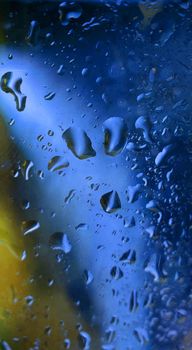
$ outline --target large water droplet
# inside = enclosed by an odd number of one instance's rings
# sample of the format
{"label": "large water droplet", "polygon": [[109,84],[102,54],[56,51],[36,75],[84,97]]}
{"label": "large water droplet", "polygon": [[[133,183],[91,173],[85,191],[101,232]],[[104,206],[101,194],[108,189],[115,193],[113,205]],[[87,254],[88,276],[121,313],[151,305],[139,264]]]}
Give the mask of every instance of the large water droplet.
{"label": "large water droplet", "polygon": [[1,88],[4,92],[9,93],[10,93],[14,96],[16,104],[16,107],[18,111],[22,111],[25,109],[26,101],[27,97],[23,94],[22,94],[20,89],[22,81],[22,78],[15,78],[12,72],[8,72],[4,74],[1,79]]}
{"label": "large water droplet", "polygon": [[121,208],[121,204],[119,196],[117,192],[115,191],[111,191],[107,193],[103,194],[100,200],[101,205],[105,212],[110,213],[112,213],[116,211]]}
{"label": "large water droplet", "polygon": [[76,157],[82,160],[82,159],[86,159],[92,157],[94,157],[96,154],[95,150],[92,148],[92,144],[90,139],[86,133],[86,132],[81,129],[77,127],[71,127],[63,133],[63,137],[68,147]]}
{"label": "large water droplet", "polygon": [[104,141],[105,153],[111,156],[114,156],[120,153],[124,148],[126,144],[127,140],[127,126],[125,122],[122,118],[117,117],[113,117],[108,119],[103,123],[104,137]]}
{"label": "large water droplet", "polygon": [[67,234],[65,234],[61,232],[54,232],[50,237],[49,242],[49,246],[54,250],[61,250],[66,254],[67,254],[71,251],[72,247],[72,246],[69,241]]}

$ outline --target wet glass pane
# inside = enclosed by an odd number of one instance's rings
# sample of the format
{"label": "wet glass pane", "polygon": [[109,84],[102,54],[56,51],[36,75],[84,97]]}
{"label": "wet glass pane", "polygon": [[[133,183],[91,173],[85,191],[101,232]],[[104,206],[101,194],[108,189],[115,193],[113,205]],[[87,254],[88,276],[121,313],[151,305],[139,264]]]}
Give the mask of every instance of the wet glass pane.
{"label": "wet glass pane", "polygon": [[37,0],[23,1],[1,0],[0,7],[0,251],[0,350],[192,350],[192,344],[192,254],[192,111],[191,85],[192,73],[192,1],[143,0],[139,1],[49,1]]}

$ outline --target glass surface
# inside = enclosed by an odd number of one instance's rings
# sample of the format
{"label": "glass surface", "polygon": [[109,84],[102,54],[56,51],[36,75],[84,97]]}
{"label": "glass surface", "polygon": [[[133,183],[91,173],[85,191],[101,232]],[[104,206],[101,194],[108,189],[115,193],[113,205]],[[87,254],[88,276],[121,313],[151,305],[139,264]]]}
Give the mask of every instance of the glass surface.
{"label": "glass surface", "polygon": [[192,350],[192,254],[192,127],[191,123],[192,113],[191,83],[192,77],[192,9],[190,1],[66,1],[7,1],[0,1],[0,214],[0,349],[5,350],[90,350]]}

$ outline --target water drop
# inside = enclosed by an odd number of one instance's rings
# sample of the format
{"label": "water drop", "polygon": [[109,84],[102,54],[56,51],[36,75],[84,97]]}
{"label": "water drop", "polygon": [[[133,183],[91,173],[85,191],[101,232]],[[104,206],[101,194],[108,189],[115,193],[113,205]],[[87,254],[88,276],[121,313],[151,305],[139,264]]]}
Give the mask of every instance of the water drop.
{"label": "water drop", "polygon": [[50,130],[48,130],[48,135],[51,136],[49,137],[54,136],[54,131]]}
{"label": "water drop", "polygon": [[23,200],[21,204],[22,209],[25,210],[29,209],[30,207],[30,202],[27,200]]}
{"label": "water drop", "polygon": [[67,26],[71,20],[74,20],[79,18],[82,14],[82,9],[80,5],[74,2],[72,3],[71,3],[64,2],[59,5],[59,17],[60,21],[63,26]]}
{"label": "water drop", "polygon": [[34,220],[29,220],[27,221],[23,221],[22,224],[22,230],[24,235],[28,235],[28,234],[33,232],[39,229],[40,227],[40,223],[38,221]]}
{"label": "water drop", "polygon": [[136,251],[134,250],[128,250],[127,252],[123,253],[123,254],[120,258],[119,260],[123,262],[124,263],[134,264],[136,261]]}
{"label": "water drop", "polygon": [[111,269],[110,273],[113,279],[118,280],[122,278],[123,277],[123,273],[121,269],[119,267],[115,266]]}
{"label": "water drop", "polygon": [[57,72],[58,75],[62,76],[64,73],[64,66],[65,65],[61,64],[58,69]]}
{"label": "water drop", "polygon": [[70,349],[71,343],[70,339],[66,338],[64,341],[64,347],[66,350]]}
{"label": "water drop", "polygon": [[82,330],[79,334],[79,337],[78,337],[80,349],[85,350],[90,350],[91,341],[91,337],[90,336],[87,332],[83,331]]}
{"label": "water drop", "polygon": [[28,181],[30,177],[30,172],[34,165],[32,161],[28,160],[25,160],[21,165],[21,170],[24,177],[26,181]]}
{"label": "water drop", "polygon": [[144,263],[144,270],[152,275],[155,282],[158,282],[160,279],[161,278],[165,277],[165,273],[163,270],[163,260],[160,254],[152,254]]}
{"label": "water drop", "polygon": [[23,94],[22,94],[20,89],[22,81],[22,78],[15,78],[12,72],[8,72],[4,74],[1,79],[1,89],[6,93],[10,93],[14,96],[16,104],[16,107],[18,111],[22,111],[25,109],[26,101],[27,97]]}
{"label": "water drop", "polygon": [[49,243],[50,248],[54,250],[61,250],[66,254],[67,254],[71,251],[72,247],[72,246],[69,241],[67,234],[65,234],[61,232],[56,232],[50,236]]}
{"label": "water drop", "polygon": [[50,170],[52,172],[62,170],[63,168],[67,168],[69,166],[69,162],[67,160],[60,156],[55,156],[52,158],[51,159],[48,164],[48,170]]}
{"label": "water drop", "polygon": [[150,135],[150,131],[152,126],[150,121],[149,118],[142,116],[141,116],[136,120],[135,125],[136,129],[141,129],[143,130],[143,134],[144,138],[147,142],[151,142],[152,140]]}
{"label": "water drop", "polygon": [[67,196],[65,197],[64,202],[67,204],[69,204],[75,195],[76,191],[74,190],[70,190]]}
{"label": "water drop", "polygon": [[151,200],[146,204],[146,208],[152,211],[157,212],[159,210],[158,205],[158,204],[155,200]]}
{"label": "water drop", "polygon": [[127,141],[127,126],[125,122],[122,118],[117,117],[113,117],[108,119],[103,123],[104,137],[104,146],[106,155],[115,156],[120,153],[121,153],[125,146]]}
{"label": "water drop", "polygon": [[88,230],[89,227],[88,224],[84,223],[81,223],[74,228],[78,231],[83,231]]}
{"label": "water drop", "polygon": [[34,300],[33,296],[29,295],[30,296],[25,297],[26,302],[28,306],[32,306],[34,302]]}
{"label": "water drop", "polygon": [[126,228],[130,228],[135,226],[136,225],[135,220],[136,219],[132,216],[131,218],[125,218],[124,221],[124,227]]}
{"label": "water drop", "polygon": [[158,153],[155,159],[155,162],[156,166],[160,166],[164,164],[169,157],[173,154],[174,148],[175,148],[173,144],[170,144],[166,146],[162,149],[162,151]]}
{"label": "water drop", "polygon": [[68,147],[77,158],[83,160],[81,159],[86,159],[92,157],[94,157],[96,154],[95,150],[92,148],[92,144],[90,139],[86,133],[86,132],[81,129],[77,127],[71,127],[63,133],[63,137]]}
{"label": "water drop", "polygon": [[129,304],[129,308],[130,312],[136,311],[139,305],[138,300],[138,294],[136,290],[134,290],[131,292]]}
{"label": "water drop", "polygon": [[137,184],[133,186],[128,186],[128,191],[127,189],[128,197],[128,202],[131,203],[135,202],[138,198],[139,192],[140,194],[141,186],[140,184]]}
{"label": "water drop", "polygon": [[92,282],[94,278],[93,279],[93,274],[88,270],[84,270],[83,276],[84,282],[85,280],[86,285],[88,285]]}
{"label": "water drop", "polygon": [[88,68],[83,68],[81,73],[83,77],[84,76],[87,76],[88,72]]}
{"label": "water drop", "polygon": [[22,261],[26,260],[27,256],[27,252],[24,250],[21,255],[21,261]]}
{"label": "water drop", "polygon": [[8,343],[6,341],[2,340],[0,343],[2,350],[12,350]]}
{"label": "water drop", "polygon": [[30,25],[29,32],[26,38],[26,41],[29,45],[34,46],[37,44],[38,37],[40,28],[39,29],[39,25],[37,21],[36,20],[32,20],[34,21],[31,21]]}
{"label": "water drop", "polygon": [[141,345],[143,345],[149,341],[148,335],[145,329],[139,327],[134,330],[134,334],[136,338]]}
{"label": "water drop", "polygon": [[112,213],[116,211],[121,208],[121,204],[119,196],[117,192],[115,191],[111,191],[107,193],[103,194],[100,200],[101,205],[104,211],[108,213]]}
{"label": "water drop", "polygon": [[153,225],[150,226],[146,228],[145,229],[145,230],[149,235],[150,238],[154,237],[156,231],[156,227]]}
{"label": "water drop", "polygon": [[55,97],[56,93],[52,92],[49,93],[44,96],[44,99],[49,101],[53,99]]}

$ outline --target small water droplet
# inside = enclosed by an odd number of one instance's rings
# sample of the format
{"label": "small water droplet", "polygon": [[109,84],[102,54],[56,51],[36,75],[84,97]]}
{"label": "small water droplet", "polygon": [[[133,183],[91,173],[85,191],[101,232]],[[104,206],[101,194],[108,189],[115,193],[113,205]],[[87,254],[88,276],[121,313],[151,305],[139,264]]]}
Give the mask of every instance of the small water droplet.
{"label": "small water droplet", "polygon": [[119,260],[123,262],[124,263],[134,264],[136,261],[136,251],[134,250],[130,250],[132,249],[129,250],[122,255]]}
{"label": "small water droplet", "polygon": [[38,221],[34,220],[29,220],[27,221],[23,221],[22,224],[22,230],[24,235],[28,235],[28,234],[33,232],[39,229],[40,227],[40,223]]}
{"label": "small water droplet", "polygon": [[25,210],[29,209],[30,207],[30,202],[27,200],[23,200],[21,204],[22,209]]}
{"label": "small water droplet", "polygon": [[53,99],[55,97],[56,93],[52,92],[49,93],[44,96],[44,99],[49,101]]}
{"label": "small water droplet", "polygon": [[162,276],[163,278],[164,276],[163,272],[162,270],[163,266],[162,262],[163,263],[161,256],[162,255],[156,254],[152,254],[150,258],[145,261],[144,266],[144,270],[152,275],[155,282],[158,282]]}
{"label": "small water droplet", "polygon": [[83,76],[87,76],[88,74],[88,68],[83,68],[81,73],[82,75]]}
{"label": "small water droplet", "polygon": [[50,170],[52,172],[61,170],[68,167],[69,166],[69,162],[67,160],[60,156],[55,156],[52,158],[51,159],[48,164],[48,170]]}
{"label": "small water droplet", "polygon": [[118,280],[122,278],[123,277],[123,273],[121,269],[119,267],[115,266],[111,269],[110,273],[113,279]]}
{"label": "small water droplet", "polygon": [[141,189],[141,185],[139,184],[135,184],[137,185],[130,186],[129,185],[127,190],[128,196],[128,201],[129,203],[133,203],[138,199],[138,195],[139,195]]}
{"label": "small water droplet", "polygon": [[126,228],[130,228],[135,226],[136,225],[135,220],[136,219],[132,216],[131,218],[125,218],[124,221],[124,227]]}
{"label": "small water droplet", "polygon": [[54,136],[54,131],[50,130],[48,130],[48,135],[50,136]]}
{"label": "small water droplet", "polygon": [[24,250],[22,253],[21,257],[21,261],[22,261],[26,260],[27,256],[27,252]]}
{"label": "small water droplet", "polygon": [[50,236],[49,243],[50,248],[54,250],[61,250],[66,254],[67,254],[71,251],[72,247],[72,246],[69,241],[67,234],[60,232],[55,232]]}
{"label": "small water droplet", "polygon": [[30,172],[34,165],[32,161],[28,160],[25,160],[21,165],[21,170],[24,177],[26,181],[28,181],[30,177]]}
{"label": "small water droplet", "polygon": [[44,334],[48,336],[50,336],[52,332],[52,328],[50,326],[46,326],[44,330]]}
{"label": "small water droplet", "polygon": [[57,72],[58,75],[62,76],[64,73],[64,66],[65,65],[61,64],[58,69]]}
{"label": "small water droplet", "polygon": [[67,196],[65,197],[64,202],[67,204],[69,204],[75,195],[76,191],[74,190],[70,190]]}
{"label": "small water droplet", "polygon": [[134,332],[133,332],[136,338],[141,345],[142,345],[146,344],[149,340],[148,335],[145,329],[141,328],[139,328],[139,327],[135,329]]}
{"label": "small water droplet", "polygon": [[29,295],[30,296],[25,297],[26,302],[28,306],[32,306],[34,302],[34,300],[33,296]]}
{"label": "small water droplet", "polygon": [[68,350],[69,348],[70,350],[71,343],[70,339],[66,338],[64,341],[64,348]]}
{"label": "small water droplet", "polygon": [[76,231],[83,231],[88,230],[89,227],[88,224],[84,223],[81,223],[75,227]]}
{"label": "small water droplet", "polygon": [[92,282],[94,278],[93,279],[93,274],[88,270],[84,270],[83,277],[84,280],[87,286],[88,285],[92,283],[90,282]]}
{"label": "small water droplet", "polygon": [[11,118],[9,122],[9,125],[12,126],[15,124],[15,119]]}
{"label": "small water droplet", "polygon": [[28,34],[26,38],[26,41],[29,45],[34,46],[37,44],[38,37],[40,28],[39,29],[39,25],[37,21],[36,20],[32,20],[34,21],[31,21]]}

